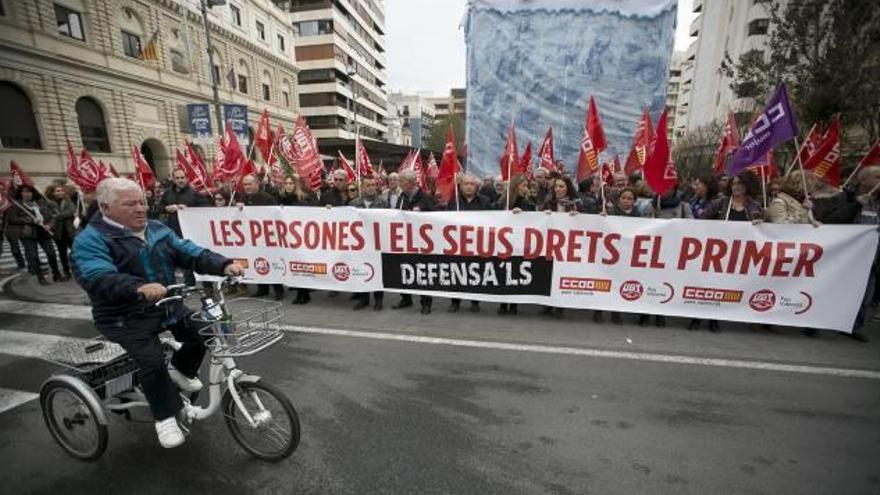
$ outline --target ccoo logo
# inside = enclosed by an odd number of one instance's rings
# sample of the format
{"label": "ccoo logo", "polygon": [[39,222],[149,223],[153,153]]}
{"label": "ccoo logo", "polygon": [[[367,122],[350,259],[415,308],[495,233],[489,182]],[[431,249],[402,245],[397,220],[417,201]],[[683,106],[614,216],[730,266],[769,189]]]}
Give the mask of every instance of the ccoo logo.
{"label": "ccoo logo", "polygon": [[770,290],[765,289],[756,292],[752,295],[749,301],[749,305],[754,311],[761,312],[766,312],[775,306],[776,300],[776,296],[774,292]]}
{"label": "ccoo logo", "polygon": [[620,293],[621,297],[628,301],[633,301],[637,300],[643,296],[644,292],[644,288],[642,284],[638,281],[630,280],[623,283],[620,288]]}
{"label": "ccoo logo", "polygon": [[254,268],[257,274],[265,276],[270,272],[270,264],[268,260],[261,257],[254,260]]}
{"label": "ccoo logo", "polygon": [[332,269],[333,275],[338,281],[343,282],[348,280],[351,275],[351,271],[349,267],[346,263],[341,262],[335,264]]}

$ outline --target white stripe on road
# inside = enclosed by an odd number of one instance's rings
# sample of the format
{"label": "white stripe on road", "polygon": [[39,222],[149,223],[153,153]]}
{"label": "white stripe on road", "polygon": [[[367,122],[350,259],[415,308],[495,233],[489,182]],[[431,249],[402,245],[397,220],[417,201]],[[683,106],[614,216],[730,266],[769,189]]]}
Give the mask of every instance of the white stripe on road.
{"label": "white stripe on road", "polygon": [[1,413],[19,406],[38,398],[39,394],[11,389],[0,388],[0,413]]}
{"label": "white stripe on road", "polygon": [[[563,347],[448,338],[381,332],[372,332],[289,325],[282,325],[282,329],[289,332],[394,341],[424,344],[535,353],[631,360],[684,365],[694,365],[831,376],[880,380],[880,371],[755,361],[717,358],[704,358],[686,355],[620,351],[588,348]],[[91,320],[91,312],[88,306],[23,302],[4,300],[0,302],[0,313],[6,313],[83,320]]]}

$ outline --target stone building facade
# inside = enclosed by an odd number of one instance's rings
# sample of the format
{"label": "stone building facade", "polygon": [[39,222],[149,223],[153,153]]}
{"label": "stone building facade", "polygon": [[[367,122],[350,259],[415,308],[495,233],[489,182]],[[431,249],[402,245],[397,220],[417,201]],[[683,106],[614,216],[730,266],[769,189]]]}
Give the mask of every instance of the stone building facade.
{"label": "stone building facade", "polygon": [[[77,151],[85,146],[95,158],[113,164],[121,174],[133,171],[132,146],[139,147],[160,178],[167,177],[174,163],[175,148],[181,147],[188,130],[186,104],[212,102],[212,72],[218,79],[220,103],[248,105],[250,126],[254,129],[264,108],[268,109],[273,127],[281,123],[289,130],[297,114],[295,49],[289,15],[269,0],[232,0],[211,10],[208,15],[214,50],[214,68],[209,67],[200,0],[0,0],[0,107],[6,109],[0,127],[0,170],[6,171],[10,160],[15,160],[41,185],[65,175],[67,139]],[[213,155],[213,140],[200,146],[209,161]],[[211,104],[211,127],[216,136],[217,120]],[[154,46],[157,60],[144,55]]]}

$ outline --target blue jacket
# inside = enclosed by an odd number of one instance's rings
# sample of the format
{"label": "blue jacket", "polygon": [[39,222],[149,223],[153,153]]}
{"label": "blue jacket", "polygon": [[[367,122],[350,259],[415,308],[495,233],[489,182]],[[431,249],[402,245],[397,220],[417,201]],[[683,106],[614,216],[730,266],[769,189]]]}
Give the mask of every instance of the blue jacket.
{"label": "blue jacket", "polygon": [[113,226],[106,222],[100,214],[96,214],[85,229],[75,238],[70,259],[77,283],[85,289],[91,299],[93,316],[98,330],[105,334],[124,327],[126,319],[135,316],[156,317],[165,315],[166,311],[139,300],[137,288],[147,283],[159,283],[167,286],[175,283],[174,268],[179,267],[210,275],[222,275],[225,267],[232,261],[216,253],[198,246],[188,240],[182,240],[167,226],[158,221],[150,220],[145,231],[146,242],[135,236],[130,230]]}

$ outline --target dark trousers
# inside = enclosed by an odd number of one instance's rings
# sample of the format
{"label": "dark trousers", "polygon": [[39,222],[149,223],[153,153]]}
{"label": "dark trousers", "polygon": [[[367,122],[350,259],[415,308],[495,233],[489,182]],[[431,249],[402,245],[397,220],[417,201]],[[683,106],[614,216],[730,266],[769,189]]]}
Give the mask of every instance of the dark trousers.
{"label": "dark trousers", "polygon": [[57,247],[58,253],[58,257],[60,260],[62,268],[65,274],[70,274],[69,258],[68,254],[72,246],[73,238],[65,235],[60,237],[55,237],[54,241]]}
{"label": "dark trousers", "polygon": [[[433,299],[432,296],[419,295],[421,306],[431,307]],[[401,294],[401,302],[405,303],[412,304],[412,294]]]}
{"label": "dark trousers", "polygon": [[134,318],[127,320],[124,330],[110,334],[105,334],[110,340],[119,344],[127,351],[138,367],[143,390],[155,420],[160,421],[174,416],[183,406],[178,389],[169,376],[162,346],[158,338],[159,334],[166,329],[172,332],[176,340],[183,344],[182,348],[173,355],[171,363],[178,371],[190,378],[195,377],[205,354],[204,337],[198,334],[196,326],[186,316],[177,323],[166,328],[162,327],[160,317]]}
{"label": "dark trousers", "polygon": [[24,246],[26,258],[29,266],[29,270],[31,274],[41,276],[40,263],[38,253],[38,245],[44,250],[51,270],[54,275],[60,275],[53,242],[47,233],[45,234],[38,233],[36,238],[22,238],[21,241]]}
{"label": "dark trousers", "polygon": [[[384,297],[384,291],[376,291],[372,293],[374,300],[375,304],[382,304]],[[358,294],[358,300],[365,304],[369,304],[370,300],[370,292],[363,292]]]}
{"label": "dark trousers", "polygon": [[[7,232],[5,236],[9,243],[11,252],[16,262],[18,268],[21,269],[26,267],[26,260],[22,253],[19,238],[16,236],[10,236]],[[0,243],[0,255],[2,255],[2,243]]]}

